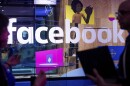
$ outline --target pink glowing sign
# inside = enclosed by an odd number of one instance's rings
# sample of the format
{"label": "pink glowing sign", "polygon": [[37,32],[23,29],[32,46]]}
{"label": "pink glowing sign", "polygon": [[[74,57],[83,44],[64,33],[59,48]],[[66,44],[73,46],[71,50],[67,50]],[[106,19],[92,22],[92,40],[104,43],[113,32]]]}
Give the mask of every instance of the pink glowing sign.
{"label": "pink glowing sign", "polygon": [[60,66],[63,66],[63,48],[57,48],[59,49],[54,49],[42,51],[39,51],[35,53],[36,57],[36,74],[38,74],[40,70],[42,70],[47,71],[52,70]]}

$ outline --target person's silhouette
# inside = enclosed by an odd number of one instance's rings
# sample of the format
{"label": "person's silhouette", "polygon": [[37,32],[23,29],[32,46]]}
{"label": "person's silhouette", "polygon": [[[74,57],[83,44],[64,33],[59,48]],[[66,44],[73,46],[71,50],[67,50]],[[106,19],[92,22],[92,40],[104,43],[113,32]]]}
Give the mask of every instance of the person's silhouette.
{"label": "person's silhouette", "polygon": [[[0,14],[0,86],[15,86],[15,80],[12,74],[12,73],[7,70],[9,68],[11,68],[11,66],[14,66],[20,62],[20,58],[19,55],[15,55],[10,57],[5,64],[2,64],[1,59],[1,50],[6,47],[7,47],[7,44],[9,33],[7,28],[9,21],[8,17],[1,13]],[[42,70],[38,76],[35,81],[34,86],[45,86],[46,82],[46,76],[44,72]]]}
{"label": "person's silhouette", "polygon": [[[94,69],[94,73],[96,77],[94,77],[90,75],[87,76],[92,79],[94,81],[95,81],[98,86],[130,86],[130,53],[129,55],[130,49],[130,33],[126,39],[125,48],[120,57],[119,64],[119,65],[118,71],[119,77],[118,83],[110,84],[112,83],[107,83],[102,77],[102,75],[101,77],[96,69]],[[130,32],[130,0],[126,0],[124,1],[120,4],[117,14],[116,12],[117,16],[117,18],[121,29],[127,30],[129,34]]]}

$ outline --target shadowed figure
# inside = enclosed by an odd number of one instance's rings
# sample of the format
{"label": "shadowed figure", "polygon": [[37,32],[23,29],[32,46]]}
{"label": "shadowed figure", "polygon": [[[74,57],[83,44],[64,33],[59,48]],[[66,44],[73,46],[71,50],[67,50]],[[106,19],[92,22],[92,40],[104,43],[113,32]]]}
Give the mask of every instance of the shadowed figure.
{"label": "shadowed figure", "polygon": [[[127,36],[126,40],[125,47],[120,57],[119,62],[118,68],[119,80],[118,78],[117,82],[113,83],[110,83],[106,82],[98,72],[96,69],[93,69],[93,71],[95,75],[95,77],[90,75],[87,76],[94,81],[98,86],[130,86],[130,34]],[[130,33],[130,4],[130,0],[126,0],[124,1],[119,5],[118,12],[116,12],[117,18],[119,24],[121,29],[125,30],[129,33]]]}

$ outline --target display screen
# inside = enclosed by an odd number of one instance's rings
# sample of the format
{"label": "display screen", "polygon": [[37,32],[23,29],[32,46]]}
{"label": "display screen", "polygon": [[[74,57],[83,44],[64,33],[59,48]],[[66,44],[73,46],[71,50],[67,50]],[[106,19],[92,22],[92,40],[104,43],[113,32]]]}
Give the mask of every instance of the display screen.
{"label": "display screen", "polygon": [[56,0],[34,0],[34,4],[43,5],[56,5]]}
{"label": "display screen", "polygon": [[54,9],[53,8],[52,6],[46,5],[43,7],[36,7],[35,10],[35,15],[38,16],[48,16],[52,14]]}
{"label": "display screen", "polygon": [[40,70],[48,71],[49,70],[53,70],[60,66],[63,66],[63,48],[57,48],[59,49],[54,49],[42,51],[39,51],[35,53],[36,57],[36,73],[38,74]]}

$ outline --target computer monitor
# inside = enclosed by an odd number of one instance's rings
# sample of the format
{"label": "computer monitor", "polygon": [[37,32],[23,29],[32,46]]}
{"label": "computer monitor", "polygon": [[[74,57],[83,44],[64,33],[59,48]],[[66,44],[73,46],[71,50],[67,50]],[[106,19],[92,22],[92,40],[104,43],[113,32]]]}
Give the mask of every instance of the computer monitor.
{"label": "computer monitor", "polygon": [[63,66],[63,48],[57,48],[59,49],[54,49],[42,51],[39,51],[35,52],[36,60],[36,74],[38,74],[40,70],[49,71],[49,70],[53,70],[60,66]]}

